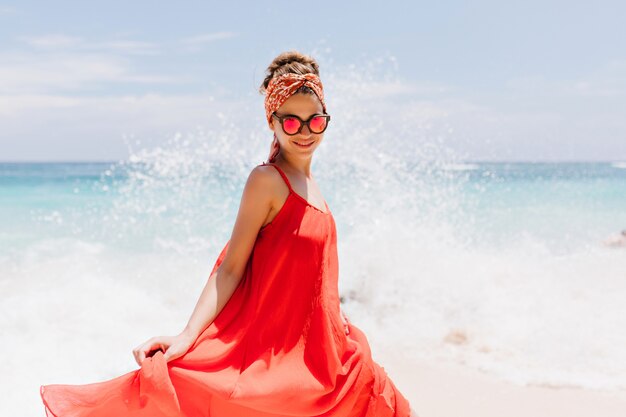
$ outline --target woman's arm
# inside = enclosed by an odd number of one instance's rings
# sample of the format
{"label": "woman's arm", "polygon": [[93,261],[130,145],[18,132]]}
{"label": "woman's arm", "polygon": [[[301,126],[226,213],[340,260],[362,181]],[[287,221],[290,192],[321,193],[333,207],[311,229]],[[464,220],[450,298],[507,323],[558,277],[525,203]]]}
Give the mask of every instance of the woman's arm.
{"label": "woman's arm", "polygon": [[229,273],[218,268],[209,278],[202,291],[191,316],[185,328],[181,333],[195,341],[199,335],[216,317],[233,294],[239,283],[240,279]]}
{"label": "woman's arm", "polygon": [[275,169],[270,166],[257,166],[251,172],[247,180],[243,191],[238,213],[228,246],[221,264],[208,279],[184,330],[178,336],[160,336],[152,338],[132,350],[136,360],[139,366],[149,353],[160,349],[164,351],[166,360],[171,360],[183,355],[207,326],[215,319],[232,295],[239,284],[257,237],[259,231],[275,203],[275,197],[282,181]]}
{"label": "woman's arm", "polygon": [[244,188],[239,210],[228,247],[222,263],[208,280],[201,294],[193,312],[183,332],[195,340],[204,329],[215,319],[232,295],[239,284],[244,272],[259,231],[267,217],[272,207],[275,183],[274,167],[258,166],[250,174]]}

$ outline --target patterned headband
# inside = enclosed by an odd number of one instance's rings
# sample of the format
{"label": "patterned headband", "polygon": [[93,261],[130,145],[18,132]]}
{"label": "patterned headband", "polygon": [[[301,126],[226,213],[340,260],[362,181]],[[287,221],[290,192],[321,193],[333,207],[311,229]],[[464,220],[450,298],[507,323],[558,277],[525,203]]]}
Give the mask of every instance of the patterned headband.
{"label": "patterned headband", "polygon": [[280,107],[289,97],[293,95],[298,88],[305,84],[313,90],[321,102],[324,112],[326,112],[326,108],[324,100],[323,90],[323,86],[318,76],[312,73],[303,74],[287,73],[274,78],[270,81],[266,90],[265,102],[266,118],[270,124],[272,113]]}

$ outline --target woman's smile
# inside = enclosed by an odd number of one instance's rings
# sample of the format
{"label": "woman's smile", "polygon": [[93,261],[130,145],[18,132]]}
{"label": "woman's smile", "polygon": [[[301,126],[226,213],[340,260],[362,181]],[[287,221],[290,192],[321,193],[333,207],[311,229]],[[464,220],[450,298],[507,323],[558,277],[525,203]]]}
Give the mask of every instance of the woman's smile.
{"label": "woman's smile", "polygon": [[297,145],[299,147],[303,148],[307,148],[311,146],[315,141],[311,141],[309,142],[303,141],[299,142],[297,141],[293,141],[293,143]]}

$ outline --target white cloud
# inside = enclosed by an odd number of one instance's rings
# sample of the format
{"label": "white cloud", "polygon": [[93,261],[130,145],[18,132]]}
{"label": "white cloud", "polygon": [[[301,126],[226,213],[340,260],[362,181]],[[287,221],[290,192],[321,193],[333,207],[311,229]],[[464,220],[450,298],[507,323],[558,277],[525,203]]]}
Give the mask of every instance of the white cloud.
{"label": "white cloud", "polygon": [[[139,111],[146,117],[142,120],[151,125],[166,120],[170,121],[184,114],[197,114],[205,112],[213,103],[213,97],[209,95],[173,95],[169,96],[157,94],[129,95],[96,97],[86,97],[63,95],[29,94],[19,95],[0,95],[0,116],[5,117],[5,122],[12,117],[26,117],[34,111],[51,111],[64,110],[72,108],[79,111],[84,115],[92,111],[94,116],[99,113],[101,118],[104,119],[111,115],[121,116],[126,115],[133,119]],[[71,117],[81,121],[80,114],[72,112]],[[158,115],[158,120],[153,117]],[[170,117],[165,117],[168,113]]]}
{"label": "white cloud", "polygon": [[154,55],[160,53],[160,49],[158,45],[153,43],[147,42],[133,41],[121,40],[119,41],[111,41],[93,44],[92,47],[96,49],[106,50],[131,54],[144,55]]}
{"label": "white cloud", "polygon": [[237,34],[235,32],[221,31],[223,32],[218,32],[198,35],[182,39],[182,42],[186,44],[196,44],[194,45],[201,44],[210,43],[219,40],[228,39],[236,36]]}
{"label": "white cloud", "polygon": [[358,92],[359,97],[370,99],[389,98],[399,96],[410,96],[435,95],[452,91],[452,87],[433,83],[414,83],[402,82],[397,80],[391,81],[379,81],[369,80],[365,82],[361,80],[356,80],[352,81],[343,81],[342,88],[345,91]]}
{"label": "white cloud", "polygon": [[78,45],[84,41],[81,38],[69,36],[61,34],[48,34],[50,35],[39,36],[23,37],[17,38],[32,47],[49,48],[65,48]]}
{"label": "white cloud", "polygon": [[86,53],[63,53],[48,54],[26,53],[0,54],[0,60],[3,64],[0,68],[0,94],[19,93],[39,94],[72,90],[77,91],[84,89],[91,89],[105,83],[118,83],[122,82],[141,83],[172,83],[181,81],[172,78],[155,74],[136,73],[128,60],[113,55]]}
{"label": "white cloud", "polygon": [[[193,131],[198,125],[216,129],[220,124],[219,113],[234,114],[244,111],[251,102],[215,100],[211,95],[169,95],[151,94],[96,97],[84,97],[61,95],[22,94],[18,95],[0,95],[0,123],[2,130],[0,137],[0,160],[108,160],[128,157],[123,135],[131,135],[145,143],[157,144],[179,131]],[[258,110],[258,120],[262,119],[262,111]]]}
{"label": "white cloud", "polygon": [[562,79],[556,80],[551,80],[541,75],[519,77],[508,80],[504,85],[520,96],[531,96],[535,98],[549,96],[564,99],[570,99],[574,97],[589,98],[594,97],[601,98],[622,97],[626,95],[626,60],[614,60],[599,66],[594,70],[573,79],[566,80]]}
{"label": "white cloud", "polygon": [[83,102],[81,98],[75,97],[46,95],[28,94],[26,95],[0,95],[0,118],[5,118],[5,122],[10,118],[18,118],[23,116],[30,112],[42,109],[47,110],[70,108],[78,106]]}
{"label": "white cloud", "polygon": [[609,62],[591,73],[577,80],[564,84],[562,89],[565,93],[588,97],[594,96],[599,97],[611,97],[626,96],[626,60],[618,60]]}
{"label": "white cloud", "polygon": [[160,53],[160,46],[155,43],[122,39],[101,41],[93,41],[78,37],[70,36],[62,34],[49,34],[38,36],[28,36],[17,38],[22,42],[34,48],[46,50],[60,50],[78,52],[84,52],[99,53],[106,52],[133,55],[155,55]]}
{"label": "white cloud", "polygon": [[16,12],[16,9],[12,7],[6,6],[0,6],[0,16],[3,15],[8,15],[12,14]]}

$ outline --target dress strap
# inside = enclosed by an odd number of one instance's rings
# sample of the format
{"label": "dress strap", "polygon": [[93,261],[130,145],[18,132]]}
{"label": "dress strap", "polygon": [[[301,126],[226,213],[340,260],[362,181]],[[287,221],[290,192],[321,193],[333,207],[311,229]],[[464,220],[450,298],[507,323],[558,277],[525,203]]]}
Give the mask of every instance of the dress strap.
{"label": "dress strap", "polygon": [[292,188],[290,183],[286,175],[279,166],[273,163],[270,163],[267,162],[262,164],[263,165],[269,165],[273,166],[277,169],[279,173],[282,177],[288,187],[290,192],[295,193]]}

